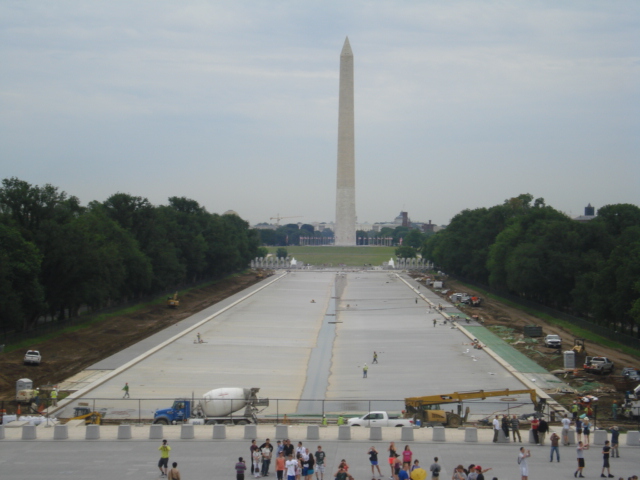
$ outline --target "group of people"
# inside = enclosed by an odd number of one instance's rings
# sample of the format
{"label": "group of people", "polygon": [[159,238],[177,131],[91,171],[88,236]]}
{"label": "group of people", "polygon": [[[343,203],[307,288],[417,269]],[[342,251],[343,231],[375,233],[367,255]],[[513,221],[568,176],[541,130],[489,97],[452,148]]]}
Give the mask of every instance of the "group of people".
{"label": "group of people", "polygon": [[[321,445],[317,445],[317,450],[313,453],[300,442],[294,447],[290,440],[278,441],[275,447],[267,438],[262,445],[258,446],[256,440],[252,440],[249,453],[251,460],[248,465],[243,456],[239,457],[235,467],[237,480],[244,480],[248,470],[255,478],[269,476],[272,456],[275,456],[275,468],[277,480],[293,480],[315,480],[324,480],[325,466],[327,462],[327,457]],[[419,460],[414,458],[409,445],[399,452],[392,441],[387,449],[387,454],[390,471],[390,480],[425,480],[429,474],[435,480],[439,479],[442,470],[437,456],[433,461],[427,470],[421,466]],[[473,464],[466,468],[460,465],[455,469],[453,480],[485,480],[484,474],[492,468],[483,469],[480,465]],[[377,477],[381,479],[383,474],[380,468],[380,452],[372,445],[367,452],[371,468],[372,480]],[[349,466],[346,460],[342,459],[332,477],[335,480],[354,480],[349,471]]]}
{"label": "group of people", "polygon": [[[255,439],[251,441],[250,450],[250,458],[251,474],[256,478],[269,476],[272,458],[275,458],[275,468],[277,480],[283,480],[286,470],[287,480],[312,480],[315,473],[316,480],[324,480],[326,454],[319,445],[313,454],[300,441],[295,448],[290,440],[278,441],[275,447],[267,437],[264,443],[258,446]],[[243,457],[239,457],[238,461],[235,466],[237,480],[243,480],[248,468],[246,462]]]}

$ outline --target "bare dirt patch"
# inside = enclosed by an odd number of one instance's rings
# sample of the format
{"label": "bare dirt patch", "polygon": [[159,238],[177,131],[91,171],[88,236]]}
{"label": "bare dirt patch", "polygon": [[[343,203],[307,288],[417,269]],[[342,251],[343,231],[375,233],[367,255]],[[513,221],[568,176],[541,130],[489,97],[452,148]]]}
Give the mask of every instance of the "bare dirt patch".
{"label": "bare dirt patch", "polygon": [[162,304],[149,306],[130,314],[110,318],[77,331],[63,334],[55,339],[33,344],[29,348],[41,351],[43,362],[38,366],[23,366],[23,359],[26,349],[0,355],[0,400],[13,400],[15,396],[15,382],[21,378],[31,378],[35,386],[54,385],[59,383],[98,361],[116,353],[121,350],[246,288],[260,281],[255,274],[251,273],[225,279],[214,284],[191,290],[180,297],[180,307],[173,309]]}
{"label": "bare dirt patch", "polygon": [[[477,315],[483,320],[486,327],[491,329],[501,337],[505,337],[513,346],[547,370],[552,371],[563,368],[564,364],[562,352],[573,348],[574,334],[561,327],[548,324],[545,320],[487,297],[480,292],[449,278],[445,286],[449,295],[455,292],[463,292],[484,298],[481,307],[471,307],[463,304],[457,307],[468,316]],[[603,426],[624,423],[619,420],[615,422],[609,420],[612,402],[616,401],[618,406],[622,405],[624,397],[622,393],[616,392],[610,377],[588,374],[581,371],[575,377],[571,374],[559,375],[562,380],[583,395],[590,394],[598,396],[599,419],[597,424]],[[638,368],[640,364],[640,358],[625,353],[617,349],[604,346],[586,341],[586,351],[588,355],[608,357],[616,366],[614,373],[619,373],[623,367],[630,366]],[[523,337],[524,327],[530,325],[542,326],[544,334],[559,334],[563,340],[563,347],[559,349],[551,349],[544,346],[543,337],[535,339]],[[553,395],[557,401],[568,407],[577,397],[574,393]],[[441,296],[449,301],[448,297],[440,292]]]}

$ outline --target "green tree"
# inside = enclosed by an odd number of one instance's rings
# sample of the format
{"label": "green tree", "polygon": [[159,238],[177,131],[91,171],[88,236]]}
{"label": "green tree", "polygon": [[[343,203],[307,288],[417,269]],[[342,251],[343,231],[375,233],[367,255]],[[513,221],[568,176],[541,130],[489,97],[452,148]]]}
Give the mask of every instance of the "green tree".
{"label": "green tree", "polygon": [[417,250],[410,246],[406,246],[402,245],[404,246],[397,247],[395,251],[395,253],[396,257],[401,258],[416,258],[417,256]]}
{"label": "green tree", "polygon": [[39,281],[41,266],[42,256],[34,244],[25,240],[17,229],[0,223],[0,292],[0,326],[5,329],[28,330],[45,310],[44,291]]}
{"label": "green tree", "polygon": [[278,248],[276,252],[276,257],[279,258],[287,258],[288,254],[287,250],[288,249],[280,247],[282,248]]}

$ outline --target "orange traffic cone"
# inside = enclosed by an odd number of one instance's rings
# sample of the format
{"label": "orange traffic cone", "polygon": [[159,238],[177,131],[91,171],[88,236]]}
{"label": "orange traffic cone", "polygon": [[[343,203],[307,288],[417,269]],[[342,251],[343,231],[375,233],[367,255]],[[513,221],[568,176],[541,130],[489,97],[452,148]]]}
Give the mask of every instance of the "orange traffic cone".
{"label": "orange traffic cone", "polygon": [[16,413],[17,415],[21,415],[21,408],[19,403],[17,407],[17,411]]}

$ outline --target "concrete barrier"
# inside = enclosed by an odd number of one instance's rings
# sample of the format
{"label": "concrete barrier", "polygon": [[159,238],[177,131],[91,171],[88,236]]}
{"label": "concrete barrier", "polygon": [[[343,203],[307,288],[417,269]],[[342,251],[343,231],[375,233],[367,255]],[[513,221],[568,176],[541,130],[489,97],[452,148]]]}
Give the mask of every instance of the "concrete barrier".
{"label": "concrete barrier", "polygon": [[131,425],[122,424],[124,425],[118,425],[117,438],[119,440],[127,440],[132,438]]}
{"label": "concrete barrier", "polygon": [[22,428],[22,440],[33,440],[37,439],[37,435],[36,426],[32,425],[23,425]]}
{"label": "concrete barrier", "polygon": [[606,430],[596,430],[592,433],[594,434],[593,444],[596,445],[604,445],[606,440],[608,439],[607,433]]}
{"label": "concrete barrier", "polygon": [[350,440],[351,438],[351,427],[346,425],[342,425],[338,427],[338,440]]}
{"label": "concrete barrier", "polygon": [[276,432],[275,436],[276,440],[283,440],[289,437],[289,427],[288,425],[284,425],[278,424],[280,425],[276,425]]}
{"label": "concrete barrier", "polygon": [[414,441],[414,434],[413,427],[401,427],[401,441]]}
{"label": "concrete barrier", "polygon": [[529,435],[529,443],[533,444],[537,444],[536,443],[534,439],[533,431],[531,430],[528,431]]}
{"label": "concrete barrier", "polygon": [[477,443],[478,441],[478,433],[477,428],[470,427],[466,427],[468,428],[465,428],[465,442],[472,442]]}
{"label": "concrete barrier", "polygon": [[568,433],[568,441],[570,445],[575,445],[576,443],[576,434],[575,430],[571,429],[570,429]]}
{"label": "concrete barrier", "polygon": [[5,437],[4,425],[0,425],[0,439],[4,439]]}
{"label": "concrete barrier", "polygon": [[56,440],[64,440],[68,439],[68,427],[65,423],[65,425],[55,425],[54,428],[54,432],[53,439]]}
{"label": "concrete barrier", "polygon": [[509,437],[506,435],[505,434],[503,430],[502,429],[498,431],[498,439],[497,443],[509,443],[510,441]]}
{"label": "concrete barrier", "polygon": [[307,428],[307,435],[306,439],[309,440],[318,440],[320,439],[319,430],[319,426],[317,425],[308,425]]}
{"label": "concrete barrier", "polygon": [[100,425],[91,424],[86,426],[85,437],[86,440],[95,440],[100,439]]}
{"label": "concrete barrier", "polygon": [[163,439],[163,425],[161,424],[154,424],[150,426],[149,435],[149,439]]}
{"label": "concrete barrier", "polygon": [[432,437],[432,441],[435,441],[442,442],[446,441],[445,427],[441,426],[435,426],[437,427],[433,427]]}
{"label": "concrete barrier", "polygon": [[213,428],[213,439],[226,439],[226,426],[221,424],[219,425],[214,425]]}
{"label": "concrete barrier", "polygon": [[180,438],[183,439],[193,439],[195,438],[194,429],[194,425],[190,424],[183,424],[181,427],[181,434]]}
{"label": "concrete barrier", "polygon": [[245,425],[244,430],[244,439],[255,439],[257,436],[257,426],[255,425]]}
{"label": "concrete barrier", "polygon": [[369,440],[376,441],[382,440],[382,427],[370,427],[370,431]]}
{"label": "concrete barrier", "polygon": [[628,431],[627,434],[627,438],[626,445],[629,446],[640,446],[640,431]]}

